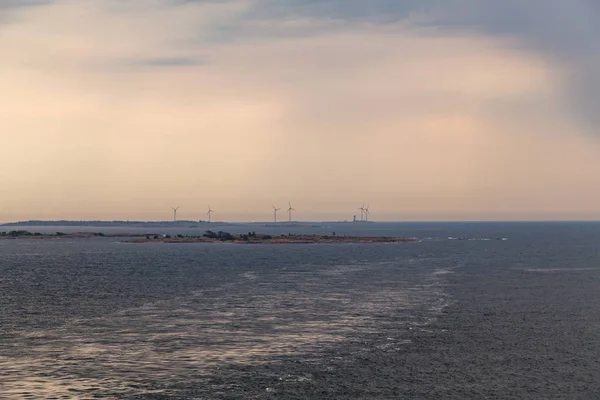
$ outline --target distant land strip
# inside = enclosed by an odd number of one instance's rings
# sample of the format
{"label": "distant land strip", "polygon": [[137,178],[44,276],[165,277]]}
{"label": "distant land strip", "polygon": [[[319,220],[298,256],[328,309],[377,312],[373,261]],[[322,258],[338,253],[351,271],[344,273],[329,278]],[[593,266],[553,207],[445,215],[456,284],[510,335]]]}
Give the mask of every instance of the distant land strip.
{"label": "distant land strip", "polygon": [[112,221],[90,220],[83,220],[79,221],[75,220],[51,220],[47,221],[37,220],[27,220],[29,221],[8,222],[0,225],[6,227],[17,227],[21,226],[30,227],[59,226],[67,227],[72,226],[81,227],[85,226],[102,227],[119,227],[123,226],[138,227],[167,227],[178,226],[183,227],[191,225],[207,225],[210,223],[203,221],[182,220],[174,221],[130,221],[116,220]]}
{"label": "distant land strip", "polygon": [[[248,222],[202,221],[185,220],[169,221],[122,221],[118,220],[112,221],[86,221],[64,220],[47,221],[33,220],[27,221],[9,222],[0,224],[0,227],[105,227],[121,227],[144,228],[171,228],[175,227],[182,228],[205,228],[215,226],[258,225],[265,227],[275,227],[279,228],[292,227],[317,227],[323,224],[339,223],[352,224],[356,223],[349,221],[322,221],[318,222],[312,221],[271,222],[261,221]],[[358,222],[357,220],[356,224],[370,224],[374,222]]]}
{"label": "distant land strip", "polygon": [[87,232],[65,233],[61,232],[51,233],[43,233],[31,232],[23,230],[13,230],[15,231],[4,232],[0,232],[0,240],[5,239],[7,240],[14,239],[77,239],[99,237],[125,238],[138,237],[154,237],[155,234],[142,233],[144,234],[136,233],[119,233],[107,234],[100,232]]}

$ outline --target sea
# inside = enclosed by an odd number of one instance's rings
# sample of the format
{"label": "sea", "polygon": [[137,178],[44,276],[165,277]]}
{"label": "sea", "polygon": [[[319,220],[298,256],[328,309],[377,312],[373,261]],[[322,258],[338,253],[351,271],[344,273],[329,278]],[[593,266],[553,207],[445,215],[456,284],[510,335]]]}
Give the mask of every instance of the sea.
{"label": "sea", "polygon": [[[126,243],[119,238],[0,240],[0,399],[600,399],[600,223],[550,222],[516,223],[406,223],[259,225],[214,226],[214,230],[277,234],[300,233],[415,237],[415,242],[384,244],[319,244],[239,245],[223,243]],[[106,233],[148,233],[135,228],[22,227],[31,231],[64,232],[100,230]],[[152,228],[152,234],[201,234],[201,228]]]}

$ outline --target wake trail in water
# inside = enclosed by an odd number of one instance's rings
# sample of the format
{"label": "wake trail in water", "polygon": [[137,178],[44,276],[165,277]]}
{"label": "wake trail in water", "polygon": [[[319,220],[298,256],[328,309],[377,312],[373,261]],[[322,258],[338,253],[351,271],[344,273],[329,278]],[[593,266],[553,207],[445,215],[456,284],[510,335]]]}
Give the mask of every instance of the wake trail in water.
{"label": "wake trail in water", "polygon": [[440,280],[451,270],[437,270],[416,283],[413,275],[408,278],[397,261],[387,263],[291,268],[264,273],[252,271],[240,273],[236,281],[217,287],[193,292],[183,296],[127,309],[99,318],[75,319],[57,328],[10,332],[0,358],[0,394],[7,399],[39,398],[82,399],[160,393],[168,393],[168,388],[183,382],[201,382],[227,364],[252,365],[287,356],[309,355],[317,359],[323,350],[349,338],[380,333],[386,340],[376,346],[395,348],[411,342],[398,334],[400,325],[416,330],[425,329],[449,301]]}

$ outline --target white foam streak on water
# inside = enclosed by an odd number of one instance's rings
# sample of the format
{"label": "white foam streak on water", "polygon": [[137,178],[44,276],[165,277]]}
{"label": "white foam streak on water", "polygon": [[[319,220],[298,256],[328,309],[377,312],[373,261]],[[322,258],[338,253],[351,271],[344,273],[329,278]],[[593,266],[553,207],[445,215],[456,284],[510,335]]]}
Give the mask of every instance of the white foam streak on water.
{"label": "white foam streak on water", "polygon": [[529,268],[523,269],[521,270],[525,272],[544,273],[565,273],[583,271],[594,271],[597,269],[595,268],[578,268],[567,267],[563,268]]}

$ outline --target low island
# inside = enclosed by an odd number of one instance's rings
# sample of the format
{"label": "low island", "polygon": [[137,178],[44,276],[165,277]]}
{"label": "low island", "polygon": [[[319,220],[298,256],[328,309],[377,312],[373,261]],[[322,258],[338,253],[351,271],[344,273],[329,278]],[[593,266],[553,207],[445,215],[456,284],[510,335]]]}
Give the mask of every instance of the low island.
{"label": "low island", "polygon": [[61,232],[49,233],[39,233],[20,230],[5,232],[0,232],[0,239],[87,239],[99,237],[114,238],[123,238],[125,243],[222,243],[245,244],[306,244],[329,243],[396,243],[411,242],[417,239],[411,238],[380,236],[354,236],[336,235],[335,232],[330,235],[304,234],[290,234],[273,236],[266,234],[258,234],[254,232],[250,232],[243,234],[233,234],[221,231],[215,232],[209,230],[201,235],[173,235],[150,233],[118,233],[106,234],[99,232],[88,232],[66,233]]}
{"label": "low island", "polygon": [[149,236],[127,240],[128,243],[211,243],[222,242],[238,244],[302,244],[325,243],[396,243],[411,242],[417,240],[412,238],[373,236],[340,236],[335,234],[329,235],[303,234],[292,234],[275,236],[264,234],[258,234],[254,232],[249,232],[245,234],[233,234],[226,232],[217,232],[207,231],[203,236],[186,236],[182,235],[172,236],[167,235],[159,236]]}

